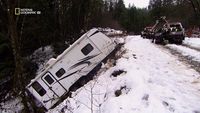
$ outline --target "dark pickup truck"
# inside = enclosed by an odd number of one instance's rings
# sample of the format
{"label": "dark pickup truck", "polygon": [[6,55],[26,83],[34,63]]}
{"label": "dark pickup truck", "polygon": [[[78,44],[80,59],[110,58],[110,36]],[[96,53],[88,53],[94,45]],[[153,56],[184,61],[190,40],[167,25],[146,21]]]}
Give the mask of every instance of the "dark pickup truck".
{"label": "dark pickup truck", "polygon": [[182,43],[185,38],[185,32],[183,27],[181,23],[179,22],[175,22],[177,23],[169,23],[170,29],[170,31],[167,37],[167,38],[170,44],[171,43],[182,44]]}
{"label": "dark pickup truck", "polygon": [[167,23],[163,25],[164,26],[159,29],[158,28],[154,35],[155,39],[155,43],[166,43],[164,42],[168,41],[168,43],[183,44],[182,43],[185,38],[185,33],[184,28],[183,28],[181,23],[179,22],[175,22],[177,23]]}

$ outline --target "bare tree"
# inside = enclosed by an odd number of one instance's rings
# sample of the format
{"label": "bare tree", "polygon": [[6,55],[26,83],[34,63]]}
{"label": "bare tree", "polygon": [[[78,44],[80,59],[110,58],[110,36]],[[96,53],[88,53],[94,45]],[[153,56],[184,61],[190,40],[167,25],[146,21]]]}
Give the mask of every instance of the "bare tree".
{"label": "bare tree", "polygon": [[188,0],[191,4],[196,15],[197,16],[199,16],[200,12],[200,1],[198,0]]}
{"label": "bare tree", "polygon": [[[9,39],[11,43],[13,53],[15,62],[15,69],[13,79],[14,82],[13,85],[14,90],[13,90],[15,94],[20,96],[22,100],[22,102],[24,106],[24,111],[22,112],[30,112],[30,110],[28,106],[28,99],[25,92],[25,81],[26,77],[23,75],[26,75],[22,72],[24,72],[23,67],[23,60],[21,52],[21,36],[23,28],[22,28],[18,29],[17,24],[18,26],[18,20],[19,16],[16,16],[15,13],[15,8],[19,7],[20,0],[7,0],[6,7],[7,5],[7,9],[8,27]],[[21,26],[23,27],[23,25]]]}

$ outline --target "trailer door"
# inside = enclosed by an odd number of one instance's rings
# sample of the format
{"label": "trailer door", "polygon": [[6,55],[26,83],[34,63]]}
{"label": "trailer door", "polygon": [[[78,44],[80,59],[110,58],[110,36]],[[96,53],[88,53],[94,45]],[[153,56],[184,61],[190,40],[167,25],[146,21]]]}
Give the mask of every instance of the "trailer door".
{"label": "trailer door", "polygon": [[55,95],[58,95],[56,96],[61,97],[66,91],[60,82],[49,72],[45,74],[42,78],[42,80],[46,83],[49,88],[49,90],[53,91]]}
{"label": "trailer door", "polygon": [[64,94],[65,94],[66,91],[60,82],[49,72],[46,73],[46,74],[42,76],[42,81],[46,84],[48,88],[47,89],[47,94],[49,95],[49,99],[52,100],[56,100],[56,101],[52,103],[52,101],[48,101],[45,103],[43,103],[47,105],[50,104],[55,104],[55,102],[57,102],[59,97],[60,97]]}

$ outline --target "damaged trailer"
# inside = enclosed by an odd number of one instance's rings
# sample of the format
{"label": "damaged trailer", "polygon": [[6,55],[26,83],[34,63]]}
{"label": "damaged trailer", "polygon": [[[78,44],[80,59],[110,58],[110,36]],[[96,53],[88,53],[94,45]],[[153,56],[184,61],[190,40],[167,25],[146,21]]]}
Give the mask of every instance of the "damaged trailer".
{"label": "damaged trailer", "polygon": [[98,29],[92,29],[83,35],[67,49],[60,55],[55,59],[56,58],[51,58],[47,63],[45,67],[42,72],[33,79],[26,88],[27,88],[28,94],[30,94],[44,107],[48,110],[49,109],[57,103],[62,97],[68,93],[71,86],[75,83],[82,77],[87,77],[88,73],[89,73],[99,64],[113,51],[114,51],[117,46],[116,42],[97,30]]}

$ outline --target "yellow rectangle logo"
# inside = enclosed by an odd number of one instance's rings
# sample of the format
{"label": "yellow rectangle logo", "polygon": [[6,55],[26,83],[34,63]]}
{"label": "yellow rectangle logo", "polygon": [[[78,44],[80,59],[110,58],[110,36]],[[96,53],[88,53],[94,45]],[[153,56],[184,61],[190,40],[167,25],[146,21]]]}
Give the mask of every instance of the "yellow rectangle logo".
{"label": "yellow rectangle logo", "polygon": [[15,8],[15,15],[20,15],[20,8]]}

